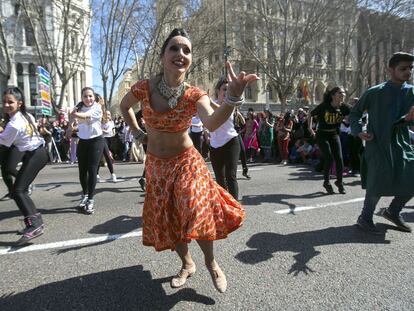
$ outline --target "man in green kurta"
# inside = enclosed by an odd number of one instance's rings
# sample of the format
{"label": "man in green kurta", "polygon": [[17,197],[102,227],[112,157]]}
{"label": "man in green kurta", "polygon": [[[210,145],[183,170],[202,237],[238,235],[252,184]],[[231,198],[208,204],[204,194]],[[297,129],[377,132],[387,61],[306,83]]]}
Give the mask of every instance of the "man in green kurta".
{"label": "man in green kurta", "polygon": [[[383,217],[392,222],[402,231],[411,232],[411,227],[405,223],[400,213],[405,204],[414,196],[414,149],[411,143],[409,132],[409,127],[414,125],[414,86],[406,83],[411,77],[413,68],[414,56],[408,53],[398,52],[393,55],[389,61],[388,67],[390,76],[390,80],[367,90],[353,108],[349,117],[352,134],[359,137],[366,142],[361,173],[363,187],[366,191],[364,206],[356,224],[363,230],[375,234],[382,234],[373,222],[373,215],[377,204],[381,196],[395,196],[390,205],[383,213]],[[368,115],[367,131],[363,131],[360,119],[366,111]]]}

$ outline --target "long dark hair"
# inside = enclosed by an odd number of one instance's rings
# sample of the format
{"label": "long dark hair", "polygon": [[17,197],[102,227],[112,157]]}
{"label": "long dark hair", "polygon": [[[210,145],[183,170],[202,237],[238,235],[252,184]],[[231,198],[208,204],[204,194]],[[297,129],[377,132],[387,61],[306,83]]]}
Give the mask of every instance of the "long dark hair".
{"label": "long dark hair", "polygon": [[[24,96],[22,91],[17,87],[9,87],[3,92],[3,96],[7,95],[11,95],[17,100],[15,101],[21,102],[21,104],[19,108],[19,110],[23,115],[27,116],[27,111],[26,109]],[[10,119],[9,115],[6,113],[4,117],[6,123],[8,123]]]}
{"label": "long dark hair", "polygon": [[287,111],[284,116],[283,118],[284,122],[283,121],[284,126],[287,126],[288,125],[292,118],[292,113],[289,111]]}
{"label": "long dark hair", "polygon": [[169,42],[173,37],[180,36],[187,38],[190,42],[191,40],[186,30],[185,30],[181,28],[174,28],[164,42],[161,48],[160,56],[162,57],[164,54],[167,46]]}
{"label": "long dark hair", "polygon": [[[11,95],[17,100],[15,101],[21,102],[19,109],[19,110],[23,116],[28,122],[32,128],[33,132],[35,132],[38,136],[38,133],[37,128],[33,122],[32,118],[28,115],[27,110],[25,105],[25,101],[23,93],[18,87],[9,87],[3,92],[3,96],[7,95]],[[5,125],[6,124],[10,121],[10,116],[6,113],[4,117],[5,121]]]}
{"label": "long dark hair", "polygon": [[343,89],[337,85],[330,90],[327,89],[324,94],[323,96],[323,100],[322,102],[326,104],[331,104],[332,100],[333,100],[332,97],[334,95],[340,90]]}

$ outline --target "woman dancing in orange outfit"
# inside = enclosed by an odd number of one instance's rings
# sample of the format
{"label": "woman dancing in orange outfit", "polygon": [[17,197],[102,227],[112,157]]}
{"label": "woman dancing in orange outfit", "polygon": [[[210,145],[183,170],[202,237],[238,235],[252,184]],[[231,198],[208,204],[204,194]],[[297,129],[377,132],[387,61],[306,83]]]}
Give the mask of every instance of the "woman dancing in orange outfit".
{"label": "woman dancing in orange outfit", "polygon": [[[219,292],[225,292],[227,285],[226,277],[215,260],[212,241],[225,238],[242,224],[245,214],[239,203],[214,181],[202,157],[194,147],[188,133],[188,129],[191,124],[191,119],[197,112],[205,127],[212,132],[228,119],[233,112],[234,108],[243,102],[242,94],[248,82],[259,80],[256,75],[242,72],[236,77],[231,66],[227,62],[229,86],[225,104],[214,111],[210,105],[210,100],[205,92],[184,82],[185,76],[192,62],[192,46],[186,32],[181,29],[174,29],[164,43],[161,50],[161,58],[163,73],[151,79],[137,82],[121,102],[121,110],[125,120],[131,127],[136,137],[147,139],[147,158],[145,163],[146,169],[147,186],[143,214],[143,244],[154,247],[158,252],[167,249],[176,250],[183,263],[178,274],[171,279],[171,286],[175,288],[183,286],[188,278],[195,273],[196,267],[187,246],[192,239],[196,240],[204,254],[206,266],[211,274],[214,285]],[[141,100],[142,104],[143,116],[146,123],[147,137],[138,127],[132,107]]]}

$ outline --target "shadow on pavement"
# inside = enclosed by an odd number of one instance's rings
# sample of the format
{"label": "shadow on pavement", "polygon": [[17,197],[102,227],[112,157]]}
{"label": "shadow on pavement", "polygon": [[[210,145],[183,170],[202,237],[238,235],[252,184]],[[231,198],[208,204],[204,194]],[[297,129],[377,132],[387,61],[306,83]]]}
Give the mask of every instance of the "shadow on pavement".
{"label": "shadow on pavement", "polygon": [[321,197],[328,195],[321,191],[318,192],[300,195],[290,194],[278,194],[256,195],[249,195],[243,196],[242,200],[242,204],[247,205],[259,205],[262,203],[272,203],[283,204],[287,206],[293,214],[296,207],[296,204],[291,203],[285,200],[294,199],[309,199]]}
{"label": "shadow on pavement", "polygon": [[388,244],[391,242],[385,239],[385,232],[390,226],[381,223],[376,225],[384,233],[379,236],[372,235],[361,231],[355,225],[351,226],[333,227],[319,230],[304,232],[299,232],[285,235],[271,232],[263,232],[253,235],[246,244],[251,249],[243,251],[236,255],[236,258],[243,263],[254,265],[271,259],[277,252],[292,252],[297,254],[293,256],[296,259],[289,271],[289,274],[293,273],[296,277],[300,272],[307,274],[315,271],[308,266],[308,261],[322,253],[314,247],[337,244]]}
{"label": "shadow on pavement", "polygon": [[[78,213],[78,211],[71,206],[72,207],[67,207],[48,209],[44,209],[40,208],[36,209],[43,215],[54,214],[65,214]],[[23,218],[22,213],[16,208],[17,209],[10,211],[0,212],[0,221],[11,218],[17,217],[21,217],[22,220]]]}
{"label": "shadow on pavement", "polygon": [[0,310],[57,310],[61,311],[68,310],[86,311],[99,310],[169,310],[182,301],[186,301],[204,305],[214,305],[216,301],[211,298],[197,293],[194,289],[184,288],[168,296],[162,286],[163,283],[168,282],[171,278],[153,279],[150,272],[144,270],[142,265],[113,270],[101,272],[73,278],[40,286],[31,290],[13,295],[0,297]]}

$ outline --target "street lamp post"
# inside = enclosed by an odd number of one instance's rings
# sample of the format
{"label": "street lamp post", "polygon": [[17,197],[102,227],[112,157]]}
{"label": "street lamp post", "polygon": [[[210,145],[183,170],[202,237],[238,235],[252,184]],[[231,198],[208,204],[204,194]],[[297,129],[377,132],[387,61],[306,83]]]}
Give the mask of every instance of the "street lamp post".
{"label": "street lamp post", "polygon": [[[225,63],[227,62],[228,58],[228,54],[227,37],[227,25],[226,8],[226,0],[223,0],[224,14],[224,55]],[[225,65],[225,75],[227,78],[227,68]]]}

